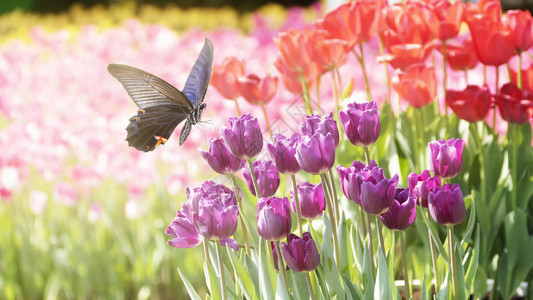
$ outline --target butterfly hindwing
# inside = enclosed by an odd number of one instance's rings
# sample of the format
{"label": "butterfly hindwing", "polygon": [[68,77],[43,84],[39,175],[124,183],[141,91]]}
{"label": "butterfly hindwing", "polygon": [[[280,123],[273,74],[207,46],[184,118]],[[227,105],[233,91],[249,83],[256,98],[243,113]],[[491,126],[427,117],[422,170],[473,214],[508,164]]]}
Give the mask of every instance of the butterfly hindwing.
{"label": "butterfly hindwing", "polygon": [[152,151],[159,143],[164,142],[169,138],[177,125],[187,117],[187,113],[180,111],[178,107],[174,105],[175,106],[164,106],[150,107],[144,110],[139,110],[137,114],[134,117],[130,118],[130,124],[126,127],[127,135],[126,139],[130,146],[134,147],[139,150],[145,152]]}
{"label": "butterfly hindwing", "polygon": [[108,69],[109,73],[120,81],[139,108],[144,109],[160,105],[174,105],[181,106],[185,109],[192,110],[191,102],[187,98],[187,96],[173,86],[162,79],[156,76],[136,68],[130,66],[118,64],[109,64]]}
{"label": "butterfly hindwing", "polygon": [[183,94],[191,101],[192,105],[198,104],[198,103],[203,101],[210,79],[212,62],[213,60],[213,45],[211,41],[206,38],[205,42],[200,54],[193,67],[188,77],[185,85],[183,89]]}

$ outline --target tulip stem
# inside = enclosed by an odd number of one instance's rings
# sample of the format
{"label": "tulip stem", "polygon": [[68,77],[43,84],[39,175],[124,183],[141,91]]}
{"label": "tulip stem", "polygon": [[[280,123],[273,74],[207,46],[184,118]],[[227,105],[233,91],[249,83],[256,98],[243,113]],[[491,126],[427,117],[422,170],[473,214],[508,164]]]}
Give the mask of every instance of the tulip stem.
{"label": "tulip stem", "polygon": [[211,263],[208,249],[207,245],[207,241],[205,239],[203,243],[203,244],[205,259],[206,263]]}
{"label": "tulip stem", "polygon": [[[497,94],[499,91],[498,86],[499,88],[499,66],[495,66],[496,73],[495,80],[495,92],[493,93]],[[496,109],[496,104],[494,104],[493,111],[493,122],[492,127],[493,125],[493,132],[495,136],[496,134]]]}
{"label": "tulip stem", "polygon": [[256,175],[254,170],[252,161],[251,159],[247,159],[248,167],[249,165],[250,172],[252,179],[253,185],[255,192],[256,198],[259,199],[260,197],[260,192],[258,184]]}
{"label": "tulip stem", "polygon": [[237,101],[237,98],[235,98],[233,99],[235,104],[238,115],[240,116],[242,115]]}
{"label": "tulip stem", "polygon": [[373,245],[373,241],[371,225],[370,215],[367,215],[366,219],[367,223],[369,240],[370,260],[372,267],[373,270],[374,268],[374,262]]}
{"label": "tulip stem", "polygon": [[339,205],[338,206],[339,199],[337,193],[336,187],[334,181],[334,175],[332,169],[329,169],[328,173],[332,192],[333,192],[333,196],[332,200],[333,206],[335,213],[336,220],[337,222],[340,218]]}
{"label": "tulip stem", "polygon": [[245,246],[246,253],[250,256],[251,256],[250,247],[248,236],[247,227],[245,223],[243,218],[244,210],[242,206],[242,200],[237,183],[236,179],[234,174],[231,174],[230,177],[232,181],[234,189],[234,192],[238,202],[239,213],[239,217],[241,224],[243,234],[243,238]]}
{"label": "tulip stem", "polygon": [[326,204],[331,224],[332,228],[332,233],[334,244],[334,253],[335,257],[336,265],[340,273],[340,258],[338,244],[337,229],[337,225],[335,219],[334,213],[331,202],[331,197],[327,178],[325,174],[320,174],[320,176],[325,194],[326,200]]}
{"label": "tulip stem", "polygon": [[282,275],[283,283],[287,293],[287,295],[290,295],[289,287],[288,282],[287,276],[284,264],[283,257],[280,247],[280,241],[275,241],[275,245],[277,253],[278,261],[278,267],[279,271]]}
{"label": "tulip stem", "polygon": [[321,75],[319,75],[317,76],[316,91],[316,98],[317,96],[316,103],[317,109],[320,114],[321,107],[320,109],[320,89]]}
{"label": "tulip stem", "polygon": [[360,55],[358,57],[357,53],[356,56],[361,66],[364,78],[366,94],[367,94],[367,102],[370,102],[372,98],[371,95],[368,77],[367,75],[364,57],[363,44],[361,41],[359,44]]}
{"label": "tulip stem", "polygon": [[336,107],[335,112],[335,114],[337,117],[340,109],[339,94],[335,78],[335,72],[333,66],[331,69],[330,67],[331,78],[332,76],[333,91]]}
{"label": "tulip stem", "polygon": [[273,142],[273,135],[272,133],[270,124],[265,107],[264,108],[264,104],[261,100],[260,105],[263,112],[266,123],[270,136],[270,137]]}
{"label": "tulip stem", "polygon": [[216,249],[217,253],[217,258],[219,266],[219,274],[221,282],[222,298],[224,300],[226,299],[226,289],[224,271],[223,262],[222,260],[220,240],[217,240],[215,244]]}
{"label": "tulip stem", "polygon": [[365,147],[363,147],[366,161],[367,165],[368,166],[369,166],[371,161],[369,151],[369,147],[367,146]]}
{"label": "tulip stem", "polygon": [[308,114],[312,114],[313,112],[312,106],[311,106],[309,90],[304,76],[303,72],[300,72],[300,79],[302,87],[303,92],[303,96],[304,104],[306,108]]}
{"label": "tulip stem", "polygon": [[464,70],[465,80],[466,86],[470,85],[469,84],[468,74],[468,70]]}
{"label": "tulip stem", "polygon": [[443,64],[443,79],[444,99],[444,105],[445,109],[444,110],[444,115],[446,119],[449,116],[447,115],[448,111],[448,106],[446,101],[447,91],[447,63],[446,44],[446,40],[442,41]]}
{"label": "tulip stem", "polygon": [[[439,279],[437,263],[437,256],[435,251],[434,242],[430,231],[428,227],[428,236],[432,261],[434,273],[435,281],[435,294],[437,294],[439,290]],[[427,209],[426,212],[428,220],[431,220],[429,215],[429,211]]]}
{"label": "tulip stem", "polygon": [[[390,77],[389,73],[388,66],[387,62],[383,62],[384,67],[385,71],[385,75],[387,84],[387,99],[389,104],[391,104],[391,90]],[[380,55],[384,55],[385,54],[383,41],[382,36],[378,34],[379,40],[379,47]],[[399,104],[398,102],[398,106],[399,108]]]}
{"label": "tulip stem", "polygon": [[512,133],[511,147],[512,151],[511,164],[511,178],[512,182],[511,201],[512,210],[516,212],[517,206],[517,193],[518,189],[517,182],[518,184],[517,165],[517,153],[519,141],[518,136],[519,129],[519,125],[509,122],[508,126],[508,130]]}
{"label": "tulip stem", "polygon": [[305,275],[308,288],[309,293],[312,300],[316,300],[316,297],[314,292],[313,289],[309,272],[305,272]]}
{"label": "tulip stem", "polygon": [[291,176],[293,187],[293,192],[295,204],[295,206],[299,233],[300,237],[303,233],[302,219],[301,214],[301,210],[299,201],[298,188],[297,190],[296,178],[294,174],[291,174]]}
{"label": "tulip stem", "polygon": [[366,237],[368,233],[367,231],[366,222],[365,213],[361,205],[359,205],[361,220],[362,229],[363,233],[363,237],[367,238]]}
{"label": "tulip stem", "polygon": [[455,261],[454,248],[453,225],[449,225],[448,227],[447,225],[448,233],[449,251],[450,263],[451,263],[453,290],[453,296],[456,297],[458,293],[457,292],[456,271]]}
{"label": "tulip stem", "polygon": [[406,256],[406,248],[404,238],[404,233],[401,231],[398,232],[399,235],[401,252],[401,256],[403,267],[404,278],[406,299],[410,299],[411,297],[409,280],[408,273],[408,268]]}
{"label": "tulip stem", "polygon": [[384,255],[386,255],[384,242],[383,235],[383,227],[378,215],[376,215],[376,221],[378,236],[379,243]]}
{"label": "tulip stem", "polygon": [[[517,84],[518,88],[522,89],[522,76],[521,72],[522,58],[522,53],[521,50],[518,54],[518,63],[517,80]],[[496,90],[495,94],[497,92]]]}

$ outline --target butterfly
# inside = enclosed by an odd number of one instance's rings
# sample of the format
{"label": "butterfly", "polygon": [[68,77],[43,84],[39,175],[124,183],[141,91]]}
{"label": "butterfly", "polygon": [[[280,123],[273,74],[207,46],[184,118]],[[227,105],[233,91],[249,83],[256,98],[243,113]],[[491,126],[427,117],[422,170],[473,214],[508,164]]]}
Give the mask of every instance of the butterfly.
{"label": "butterfly", "polygon": [[108,71],[111,75],[120,81],[139,109],[136,115],[129,119],[130,123],[126,128],[128,145],[138,150],[146,152],[154,150],[157,146],[166,142],[178,124],[186,120],[181,132],[179,140],[180,147],[186,140],[193,126],[200,121],[201,115],[206,106],[203,102],[210,79],[213,56],[213,46],[211,41],[206,37],[204,45],[186,81],[182,92],[162,79],[144,71],[127,65],[117,64],[109,64]]}

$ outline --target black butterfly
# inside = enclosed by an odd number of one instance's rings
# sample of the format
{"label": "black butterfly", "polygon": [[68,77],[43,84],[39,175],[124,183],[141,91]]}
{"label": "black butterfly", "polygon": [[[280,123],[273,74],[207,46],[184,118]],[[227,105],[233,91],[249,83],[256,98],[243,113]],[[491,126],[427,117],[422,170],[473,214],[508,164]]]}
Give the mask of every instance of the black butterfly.
{"label": "black butterfly", "polygon": [[185,142],[193,125],[199,122],[202,111],[207,107],[203,102],[210,79],[213,56],[213,46],[211,41],[206,38],[205,43],[194,65],[182,91],[156,76],[131,66],[116,64],[109,64],[108,69],[109,73],[120,81],[139,108],[137,115],[129,119],[130,123],[126,128],[128,145],[145,152],[154,150],[160,144],[164,144],[170,136],[178,124],[187,119],[182,129],[179,142],[180,146]]}

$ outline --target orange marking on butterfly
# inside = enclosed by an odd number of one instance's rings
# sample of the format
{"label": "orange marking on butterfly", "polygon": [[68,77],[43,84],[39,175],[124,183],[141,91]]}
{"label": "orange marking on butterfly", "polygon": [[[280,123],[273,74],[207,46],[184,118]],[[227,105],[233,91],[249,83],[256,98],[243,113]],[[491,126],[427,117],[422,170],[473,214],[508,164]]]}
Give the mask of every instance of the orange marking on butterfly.
{"label": "orange marking on butterfly", "polygon": [[156,147],[161,144],[163,144],[164,145],[167,141],[167,139],[163,137],[155,135],[154,137],[157,139],[157,142],[155,146]]}
{"label": "orange marking on butterfly", "polygon": [[144,114],[145,112],[145,110],[141,109],[137,111],[139,112],[137,113]]}

